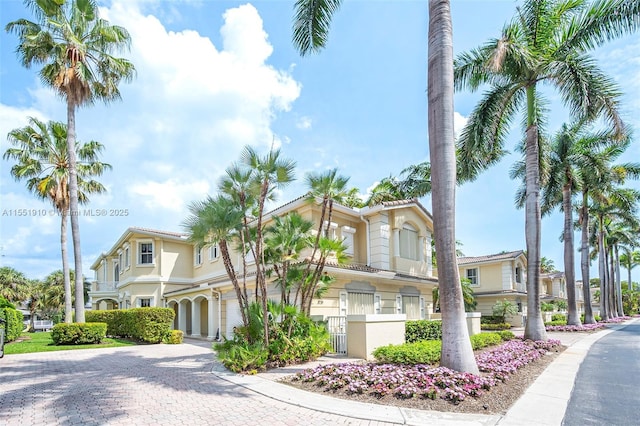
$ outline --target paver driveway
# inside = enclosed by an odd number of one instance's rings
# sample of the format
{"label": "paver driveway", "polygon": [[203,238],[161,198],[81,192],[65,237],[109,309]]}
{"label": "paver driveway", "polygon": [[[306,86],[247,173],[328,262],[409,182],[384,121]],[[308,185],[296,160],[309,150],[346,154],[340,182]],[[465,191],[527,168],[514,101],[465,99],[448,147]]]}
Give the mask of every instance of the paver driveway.
{"label": "paver driveway", "polygon": [[0,362],[0,425],[35,425],[201,425],[331,425],[335,424],[372,425],[378,423],[324,413],[277,401],[226,381],[212,374],[213,358],[209,342],[190,341],[181,345],[148,345],[114,348],[65,351],[5,356]]}

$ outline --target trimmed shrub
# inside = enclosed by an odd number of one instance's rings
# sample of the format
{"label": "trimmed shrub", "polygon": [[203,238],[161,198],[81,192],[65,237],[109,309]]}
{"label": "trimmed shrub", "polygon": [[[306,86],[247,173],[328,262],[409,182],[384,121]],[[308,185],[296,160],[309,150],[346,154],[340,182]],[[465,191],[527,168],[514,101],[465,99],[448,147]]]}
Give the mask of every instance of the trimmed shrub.
{"label": "trimmed shrub", "polygon": [[503,339],[498,333],[482,333],[471,336],[470,338],[473,350],[476,350],[484,348],[488,346],[496,345],[502,343]]}
{"label": "trimmed shrub", "polygon": [[150,343],[160,343],[166,335],[171,329],[175,313],[171,308],[154,308],[139,308],[112,310],[86,311],[86,321],[106,322],[107,326],[107,335],[135,339]]}
{"label": "trimmed shrub", "polygon": [[381,363],[404,364],[410,365],[419,364],[434,364],[439,362],[441,353],[442,344],[440,340],[427,340],[419,342],[409,343],[401,345],[388,345],[377,348],[372,352],[377,361]]}
{"label": "trimmed shrub", "polygon": [[564,321],[566,324],[567,316],[564,314],[556,313],[558,314],[553,314],[551,319],[553,322],[560,321]]}
{"label": "trimmed shrub", "polygon": [[508,330],[503,330],[501,331],[496,331],[496,334],[500,335],[503,341],[507,341],[511,340],[515,338],[515,334],[512,332]]}
{"label": "trimmed shrub", "polygon": [[501,317],[492,315],[486,315],[482,314],[481,319],[481,324],[496,324],[501,323],[502,319]]}
{"label": "trimmed shrub", "polygon": [[507,330],[512,327],[510,323],[481,323],[481,330]]}
{"label": "trimmed shrub", "polygon": [[183,343],[183,332],[180,330],[170,330],[167,334],[163,339],[163,343],[168,344],[179,344]]}
{"label": "trimmed shrub", "polygon": [[10,307],[12,305],[7,302],[7,307],[0,308],[0,316],[7,322],[4,324],[5,332],[5,342],[10,342],[16,339],[20,336],[23,329],[23,314],[19,311],[14,308]]}
{"label": "trimmed shrub", "polygon": [[65,323],[60,323],[53,326],[51,337],[55,345],[68,345],[91,344],[99,344],[106,337],[107,325],[106,323],[73,323],[69,324]]}
{"label": "trimmed shrub", "polygon": [[416,320],[412,321],[406,321],[405,328],[405,342],[410,343],[428,340],[441,340],[442,336],[442,322],[433,320]]}
{"label": "trimmed shrub", "polygon": [[560,321],[553,321],[544,323],[546,327],[547,326],[560,326],[565,325],[567,324],[566,319],[564,319]]}

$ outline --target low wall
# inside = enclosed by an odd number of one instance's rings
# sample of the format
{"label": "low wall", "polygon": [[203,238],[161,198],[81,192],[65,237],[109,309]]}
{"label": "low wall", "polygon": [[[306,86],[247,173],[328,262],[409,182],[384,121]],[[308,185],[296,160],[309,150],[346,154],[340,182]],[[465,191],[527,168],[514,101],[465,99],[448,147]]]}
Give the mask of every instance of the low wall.
{"label": "low wall", "polygon": [[373,359],[372,351],[379,347],[391,344],[401,344],[405,343],[405,330],[406,314],[379,314],[377,315],[347,315],[347,355],[354,358]]}

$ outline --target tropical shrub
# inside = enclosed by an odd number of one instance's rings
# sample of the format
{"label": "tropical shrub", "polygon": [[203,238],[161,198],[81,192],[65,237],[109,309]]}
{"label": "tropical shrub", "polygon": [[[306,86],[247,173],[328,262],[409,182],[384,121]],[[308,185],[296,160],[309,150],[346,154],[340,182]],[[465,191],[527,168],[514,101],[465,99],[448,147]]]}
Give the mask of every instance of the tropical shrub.
{"label": "tropical shrub", "polygon": [[377,348],[373,351],[373,355],[377,361],[381,363],[414,365],[417,364],[435,364],[439,362],[441,353],[442,343],[440,340],[427,340],[419,342],[407,343],[400,345],[388,345]]}
{"label": "tropical shrub", "polygon": [[481,319],[481,324],[494,324],[501,323],[502,319],[502,318],[497,316],[491,315],[486,315],[482,314]]}
{"label": "tropical shrub", "polygon": [[500,336],[503,341],[507,341],[511,340],[515,338],[515,334],[512,332],[508,330],[505,330],[501,331],[496,331],[496,334],[500,335]]}
{"label": "tropical shrub", "polygon": [[551,320],[554,322],[560,321],[564,321],[566,324],[567,317],[565,314],[557,313],[558,314],[553,314]]}
{"label": "tropical shrub", "polygon": [[406,321],[405,326],[405,342],[410,343],[426,340],[441,340],[442,336],[442,321],[416,320]]}
{"label": "tropical shrub", "polygon": [[502,337],[497,333],[479,333],[481,334],[472,335],[470,338],[473,350],[476,350],[495,345],[502,343]]}
{"label": "tropical shrub", "polygon": [[269,357],[269,350],[261,343],[251,344],[242,340],[228,340],[224,342],[214,345],[214,349],[217,351],[218,357],[225,367],[234,372],[241,372],[256,373],[261,370],[265,369],[266,364]]}
{"label": "tropical shrub", "polygon": [[68,345],[91,344],[99,344],[106,337],[107,325],[106,323],[59,323],[53,326],[51,333],[51,337],[55,345]]}
{"label": "tropical shrub", "polygon": [[555,309],[556,308],[554,304],[550,302],[541,302],[540,307],[541,311],[544,312],[553,312]]}
{"label": "tropical shrub", "polygon": [[179,344],[183,343],[183,332],[180,330],[171,330],[164,336],[163,341],[163,343],[168,344]]}
{"label": "tropical shrub", "polygon": [[501,318],[501,323],[506,323],[506,316],[511,315],[515,315],[519,312],[517,306],[513,303],[505,299],[501,301],[496,301],[492,309],[494,316]]}

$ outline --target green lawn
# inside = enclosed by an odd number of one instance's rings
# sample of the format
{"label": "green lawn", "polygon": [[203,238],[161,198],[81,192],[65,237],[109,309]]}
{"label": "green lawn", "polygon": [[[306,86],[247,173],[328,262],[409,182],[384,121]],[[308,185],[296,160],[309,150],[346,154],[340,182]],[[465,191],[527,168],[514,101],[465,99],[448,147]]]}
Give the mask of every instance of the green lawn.
{"label": "green lawn", "polygon": [[100,348],[104,348],[136,345],[136,342],[124,339],[110,338],[105,338],[101,344],[69,345],[62,345],[58,346],[54,345],[51,336],[51,332],[38,332],[36,333],[23,333],[19,339],[5,345],[4,351],[6,355],[53,351]]}

